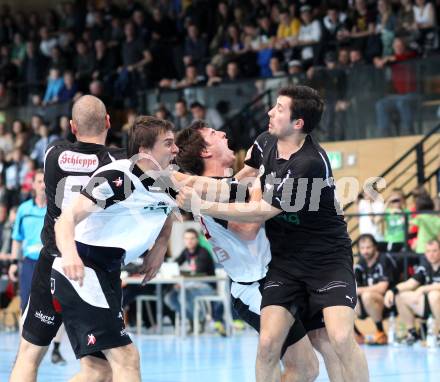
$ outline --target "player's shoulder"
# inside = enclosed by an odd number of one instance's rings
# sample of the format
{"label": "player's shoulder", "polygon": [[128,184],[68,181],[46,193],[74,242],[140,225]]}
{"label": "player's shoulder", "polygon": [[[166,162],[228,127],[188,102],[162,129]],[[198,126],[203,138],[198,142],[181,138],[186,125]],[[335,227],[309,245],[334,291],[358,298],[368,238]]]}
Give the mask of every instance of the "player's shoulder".
{"label": "player's shoulder", "polygon": [[127,159],[127,153],[125,149],[116,147],[108,147],[107,150],[109,155],[115,159],[116,160],[120,160]]}
{"label": "player's shoulder", "polygon": [[261,151],[265,150],[265,149],[270,147],[276,142],[277,138],[269,133],[268,131],[262,133],[255,139],[254,144]]}
{"label": "player's shoulder", "polygon": [[126,159],[118,159],[120,160],[115,160],[99,168],[94,174],[95,177],[95,175],[109,172],[116,172],[129,173],[132,168],[133,164],[130,160]]}

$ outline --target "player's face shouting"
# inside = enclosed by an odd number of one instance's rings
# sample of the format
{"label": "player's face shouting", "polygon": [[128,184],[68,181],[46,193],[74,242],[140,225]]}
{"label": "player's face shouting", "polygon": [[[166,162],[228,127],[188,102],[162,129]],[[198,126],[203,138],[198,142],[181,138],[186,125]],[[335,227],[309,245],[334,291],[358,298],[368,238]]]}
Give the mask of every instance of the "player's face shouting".
{"label": "player's face shouting", "polygon": [[204,128],[199,131],[207,144],[206,150],[206,154],[214,159],[221,161],[225,165],[230,166],[234,163],[235,157],[233,152],[228,146],[228,140],[225,133],[211,128]]}
{"label": "player's face shouting", "polygon": [[170,131],[159,135],[155,144],[151,152],[153,156],[158,162],[162,168],[166,168],[175,157],[179,150],[175,143],[174,138],[174,134]]}
{"label": "player's face shouting", "polygon": [[269,122],[269,133],[278,137],[282,137],[290,134],[292,131],[291,110],[290,109],[291,99],[286,96],[279,96],[275,105],[268,113],[270,119]]}

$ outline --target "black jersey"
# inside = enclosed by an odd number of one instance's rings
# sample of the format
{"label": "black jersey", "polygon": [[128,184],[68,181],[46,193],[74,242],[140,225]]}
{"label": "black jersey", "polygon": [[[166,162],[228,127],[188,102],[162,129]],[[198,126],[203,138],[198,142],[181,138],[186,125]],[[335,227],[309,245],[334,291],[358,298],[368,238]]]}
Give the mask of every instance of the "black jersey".
{"label": "black jersey", "polygon": [[99,168],[115,160],[125,158],[126,154],[125,150],[116,148],[109,148],[99,144],[79,142],[72,143],[67,141],[57,141],[48,147],[46,151],[44,164],[45,170],[44,178],[46,187],[47,207],[47,211],[41,236],[42,241],[44,248],[44,253],[55,255],[59,253],[56,246],[54,227],[55,221],[60,215],[63,208],[69,205],[87,183],[94,172]]}
{"label": "black jersey", "polygon": [[427,285],[435,283],[440,283],[440,267],[436,270],[434,270],[431,264],[427,260],[424,256],[419,265],[416,269],[416,273],[412,277],[422,285]]}
{"label": "black jersey", "polygon": [[310,135],[306,136],[303,146],[287,160],[278,158],[277,138],[266,132],[258,137],[252,148],[251,156],[245,163],[254,168],[259,169],[264,200],[283,212],[266,222],[266,231],[271,244],[273,259],[295,260],[308,263],[312,262],[316,264],[316,259],[322,263],[336,261],[351,255],[351,241],[348,235],[346,224],[342,215],[338,208],[330,163],[326,153]]}
{"label": "black jersey", "polygon": [[397,267],[395,261],[387,254],[381,253],[374,264],[369,268],[366,260],[362,257],[356,265],[354,270],[355,272],[355,276],[358,287],[365,287],[374,285],[380,282],[385,281],[389,282],[389,287],[394,286],[396,279],[395,280]]}

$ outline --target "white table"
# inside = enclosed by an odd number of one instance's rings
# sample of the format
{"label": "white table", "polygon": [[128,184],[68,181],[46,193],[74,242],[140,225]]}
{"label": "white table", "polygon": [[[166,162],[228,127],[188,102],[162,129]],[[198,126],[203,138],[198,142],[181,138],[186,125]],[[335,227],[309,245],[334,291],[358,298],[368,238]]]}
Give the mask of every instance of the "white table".
{"label": "white table", "polygon": [[[162,285],[167,284],[178,284],[180,287],[180,302],[181,310],[180,315],[181,319],[180,338],[186,338],[186,292],[185,288],[187,283],[197,282],[212,283],[222,281],[226,281],[226,290],[225,292],[228,299],[230,298],[230,292],[229,290],[230,286],[228,277],[224,276],[188,276],[166,277],[158,276],[148,282],[151,286],[153,283],[156,287],[157,307],[156,311],[157,323],[157,332],[161,334],[162,332],[162,315],[163,311],[162,294]],[[131,276],[124,279],[123,282],[128,285],[140,285],[143,279],[143,276]]]}

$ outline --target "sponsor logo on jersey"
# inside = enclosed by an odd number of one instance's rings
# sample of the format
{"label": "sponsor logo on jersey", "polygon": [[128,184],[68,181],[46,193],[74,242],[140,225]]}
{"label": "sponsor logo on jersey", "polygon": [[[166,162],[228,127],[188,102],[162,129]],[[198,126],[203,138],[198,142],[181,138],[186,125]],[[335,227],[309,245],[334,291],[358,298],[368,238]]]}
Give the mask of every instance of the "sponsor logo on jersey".
{"label": "sponsor logo on jersey", "polygon": [[161,210],[167,215],[172,211],[172,207],[171,207],[164,202],[162,201],[158,202],[158,203],[150,205],[144,207],[144,210],[152,211],[155,210]]}
{"label": "sponsor logo on jersey", "polygon": [[94,172],[98,168],[99,164],[99,160],[96,154],[87,154],[79,153],[67,150],[67,151],[62,152],[58,158],[58,162],[59,166],[63,171],[70,172],[82,172],[80,173]]}
{"label": "sponsor logo on jersey", "polygon": [[121,337],[126,336],[129,334],[127,333],[125,328],[121,330],[120,333]]}
{"label": "sponsor logo on jersey", "polygon": [[123,183],[123,179],[122,181],[121,177],[119,177],[113,181],[111,182],[114,183],[116,187],[121,187]]}
{"label": "sponsor logo on jersey", "polygon": [[300,221],[299,217],[297,213],[283,213],[278,215],[274,218],[277,220],[282,220],[290,224],[296,225],[300,225]]}
{"label": "sponsor logo on jersey", "polygon": [[94,345],[96,342],[96,337],[92,334],[88,334],[88,339],[87,346]]}
{"label": "sponsor logo on jersey", "polygon": [[54,325],[54,322],[55,316],[51,316],[45,315],[40,311],[35,311],[35,317],[41,321],[42,322],[48,325]]}

